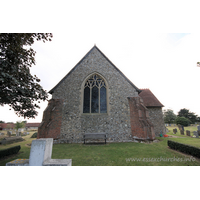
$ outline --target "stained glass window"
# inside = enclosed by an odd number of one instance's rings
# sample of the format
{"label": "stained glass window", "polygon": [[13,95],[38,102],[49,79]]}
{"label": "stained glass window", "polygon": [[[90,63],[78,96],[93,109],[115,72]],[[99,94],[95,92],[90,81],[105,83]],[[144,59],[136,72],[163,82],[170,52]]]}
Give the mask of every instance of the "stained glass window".
{"label": "stained glass window", "polygon": [[89,113],[90,111],[90,88],[88,87],[87,86],[84,90],[84,100],[83,113]]}
{"label": "stained glass window", "polygon": [[106,90],[106,86],[105,82],[99,75],[95,74],[95,75],[90,76],[86,82],[85,81],[84,92],[84,96],[83,109],[83,113],[107,113],[107,101]]}
{"label": "stained glass window", "polygon": [[105,87],[101,87],[100,92],[100,97],[101,95],[100,102],[100,113],[106,113],[107,111],[106,95],[106,88]]}

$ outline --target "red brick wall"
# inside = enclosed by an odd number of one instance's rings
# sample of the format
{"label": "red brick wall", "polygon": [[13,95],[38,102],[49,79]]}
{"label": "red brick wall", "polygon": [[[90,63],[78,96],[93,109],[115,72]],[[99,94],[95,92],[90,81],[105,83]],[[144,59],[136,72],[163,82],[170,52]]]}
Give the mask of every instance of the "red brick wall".
{"label": "red brick wall", "polygon": [[151,140],[155,139],[155,136],[154,129],[153,125],[149,119],[148,109],[144,106],[143,101],[141,98],[142,97],[128,97],[129,104],[130,108],[130,114],[131,130],[133,138],[138,139],[146,140],[147,139]]}
{"label": "red brick wall", "polygon": [[52,138],[57,139],[60,137],[60,133],[62,120],[62,112],[63,100],[61,99],[51,99],[48,104],[48,105],[43,114],[43,119],[38,129],[38,134],[37,138]]}

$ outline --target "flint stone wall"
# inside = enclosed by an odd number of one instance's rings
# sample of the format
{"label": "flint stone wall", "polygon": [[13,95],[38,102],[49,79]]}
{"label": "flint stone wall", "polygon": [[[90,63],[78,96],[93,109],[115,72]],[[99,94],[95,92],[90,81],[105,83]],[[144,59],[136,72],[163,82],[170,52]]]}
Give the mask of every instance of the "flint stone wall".
{"label": "flint stone wall", "polygon": [[162,134],[166,134],[166,130],[163,116],[162,109],[163,108],[152,108],[148,107],[150,121],[153,123],[155,134],[156,136],[160,136],[158,135],[161,134],[162,131]]}
{"label": "flint stone wall", "polygon": [[[68,74],[68,75],[55,89],[52,95],[53,99],[63,99],[62,120],[60,139],[64,142],[82,142],[83,136],[84,133],[105,132],[107,135],[108,141],[128,141],[132,140],[131,132],[130,117],[130,112],[129,105],[127,97],[137,97],[138,93],[136,90],[118,70],[95,48]],[[107,85],[107,108],[108,114],[82,114],[83,100],[83,91],[84,83],[88,76],[94,73],[98,73],[106,81]]]}

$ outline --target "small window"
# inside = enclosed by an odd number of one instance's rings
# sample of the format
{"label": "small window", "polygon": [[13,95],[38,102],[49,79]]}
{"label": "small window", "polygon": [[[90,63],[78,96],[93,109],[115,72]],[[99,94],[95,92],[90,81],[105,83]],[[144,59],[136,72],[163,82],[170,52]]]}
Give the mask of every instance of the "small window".
{"label": "small window", "polygon": [[98,75],[97,74],[90,76],[86,81],[84,86],[84,90],[83,107],[83,113],[107,113],[107,96],[106,89],[107,89],[105,81]]}

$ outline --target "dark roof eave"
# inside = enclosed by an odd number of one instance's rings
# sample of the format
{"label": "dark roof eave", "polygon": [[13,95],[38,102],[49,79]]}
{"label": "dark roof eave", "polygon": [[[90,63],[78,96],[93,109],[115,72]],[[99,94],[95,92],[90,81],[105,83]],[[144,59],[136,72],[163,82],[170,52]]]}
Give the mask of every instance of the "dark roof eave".
{"label": "dark roof eave", "polygon": [[146,108],[160,108],[165,107],[163,105],[161,106],[146,106]]}

